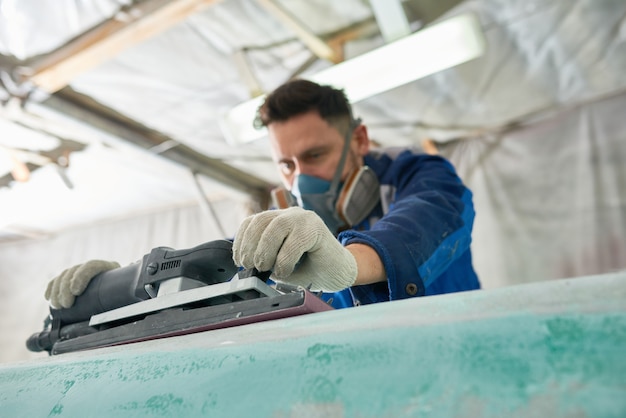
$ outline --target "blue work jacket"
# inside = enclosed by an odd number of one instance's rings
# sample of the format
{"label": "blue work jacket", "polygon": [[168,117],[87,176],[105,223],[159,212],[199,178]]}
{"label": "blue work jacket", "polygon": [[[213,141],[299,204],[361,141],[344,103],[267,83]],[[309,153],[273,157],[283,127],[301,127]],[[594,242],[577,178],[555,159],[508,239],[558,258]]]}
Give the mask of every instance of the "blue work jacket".
{"label": "blue work jacket", "polygon": [[380,203],[362,223],[340,233],[337,239],[345,246],[352,243],[364,243],[375,249],[383,263],[388,281],[369,285],[354,286],[340,292],[323,294],[322,298],[330,302],[333,307],[340,308],[386,301],[479,289],[480,283],[473,268],[470,248],[472,227],[475,214],[470,190],[464,186],[451,163],[442,157],[416,153],[406,150],[383,150],[370,152],[365,158],[365,164],[375,172],[379,180],[381,197]]}

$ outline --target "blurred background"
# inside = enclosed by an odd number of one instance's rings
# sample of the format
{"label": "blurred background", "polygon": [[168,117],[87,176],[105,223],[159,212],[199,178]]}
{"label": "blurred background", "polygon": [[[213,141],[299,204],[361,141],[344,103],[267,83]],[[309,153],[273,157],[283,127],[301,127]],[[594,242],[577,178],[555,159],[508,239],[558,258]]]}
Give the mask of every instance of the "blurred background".
{"label": "blurred background", "polygon": [[[43,356],[26,351],[25,339],[42,328],[48,307],[43,295],[47,282],[67,267],[95,258],[131,263],[158,246],[186,248],[214,239],[233,236],[242,217],[269,206],[269,190],[279,183],[264,133],[251,130],[253,112],[236,112],[294,76],[322,80],[344,87],[377,146],[409,146],[449,158],[473,193],[476,212],[473,237],[474,266],[485,289],[541,281],[601,274],[626,269],[626,4],[623,0],[341,0],[0,0],[0,332],[0,363]],[[379,55],[398,45],[393,55]]]}

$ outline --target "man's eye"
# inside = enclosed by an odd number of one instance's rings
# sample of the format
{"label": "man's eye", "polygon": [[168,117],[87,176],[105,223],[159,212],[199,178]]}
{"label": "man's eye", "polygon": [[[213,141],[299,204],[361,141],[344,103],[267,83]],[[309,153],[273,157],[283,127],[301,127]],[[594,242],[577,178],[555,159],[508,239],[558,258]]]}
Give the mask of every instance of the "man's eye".
{"label": "man's eye", "polygon": [[287,175],[292,173],[294,170],[295,166],[293,163],[289,162],[281,162],[279,165],[279,169],[280,169],[282,173]]}

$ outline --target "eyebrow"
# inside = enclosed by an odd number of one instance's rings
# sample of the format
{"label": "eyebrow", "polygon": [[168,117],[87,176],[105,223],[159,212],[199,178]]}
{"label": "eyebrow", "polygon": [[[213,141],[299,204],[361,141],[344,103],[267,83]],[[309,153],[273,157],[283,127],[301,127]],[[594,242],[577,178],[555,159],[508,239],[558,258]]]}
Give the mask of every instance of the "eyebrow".
{"label": "eyebrow", "polygon": [[[296,159],[300,159],[305,158],[311,154],[326,152],[330,149],[330,147],[326,145],[322,145],[324,146],[318,146],[307,149],[302,152],[296,156]],[[293,158],[284,157],[277,160],[276,159],[276,163],[280,163],[291,162],[293,161]]]}
{"label": "eyebrow", "polygon": [[305,158],[313,154],[328,152],[332,147],[328,145],[319,145],[321,146],[316,146],[305,150],[297,156],[300,158]]}

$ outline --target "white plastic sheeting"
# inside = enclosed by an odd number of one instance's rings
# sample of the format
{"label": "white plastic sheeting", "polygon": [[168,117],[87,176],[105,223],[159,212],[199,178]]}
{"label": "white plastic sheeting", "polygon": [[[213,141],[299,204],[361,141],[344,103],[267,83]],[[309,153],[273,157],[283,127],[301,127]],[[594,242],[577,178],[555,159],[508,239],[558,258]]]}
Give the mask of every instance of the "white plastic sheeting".
{"label": "white plastic sheeting", "polygon": [[552,114],[506,133],[480,136],[471,139],[449,143],[442,148],[442,153],[450,158],[474,193],[474,200],[477,213],[473,237],[474,263],[485,288],[512,284],[612,272],[626,269],[626,142],[626,94],[622,94]]}
{"label": "white plastic sheeting", "polygon": [[52,51],[83,32],[100,23],[103,19],[113,17],[119,11],[122,6],[130,4],[132,0],[58,0],[54,2],[47,2],[39,0],[0,0],[0,53],[23,60]]}
{"label": "white plastic sheeting", "polygon": [[[139,214],[184,205],[191,205],[206,201],[202,194],[210,194],[205,198],[211,200],[229,198],[234,201],[243,200],[245,196],[201,175],[196,180],[190,170],[154,154],[142,152],[127,144],[120,143],[113,147],[95,141],[86,147],[84,151],[73,153],[70,157],[71,164],[62,173],[71,183],[65,183],[58,166],[49,163],[31,172],[29,182],[14,182],[10,188],[0,188],[0,227],[6,237],[13,231],[39,238],[61,233],[66,229],[113,219],[133,217]],[[29,144],[25,140],[21,146]]]}

